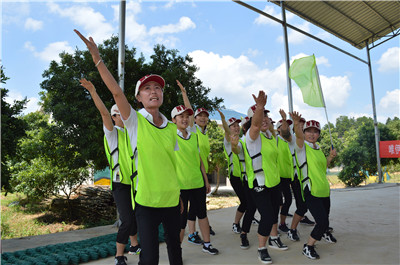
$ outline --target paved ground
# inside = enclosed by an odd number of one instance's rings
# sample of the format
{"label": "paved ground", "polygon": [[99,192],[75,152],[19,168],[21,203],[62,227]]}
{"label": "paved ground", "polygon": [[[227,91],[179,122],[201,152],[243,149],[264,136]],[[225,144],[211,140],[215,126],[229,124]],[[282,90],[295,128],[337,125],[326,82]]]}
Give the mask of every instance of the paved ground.
{"label": "paved ground", "polygon": [[[301,254],[301,247],[307,239],[312,227],[299,224],[301,242],[292,242],[283,234],[281,240],[289,246],[289,250],[285,251],[269,250],[274,264],[400,264],[400,239],[399,204],[400,200],[399,185],[395,184],[372,184],[364,187],[341,189],[332,190],[331,225],[334,229],[334,236],[338,239],[338,243],[332,244],[322,241],[317,244],[317,251],[322,258],[317,261],[309,260]],[[249,235],[250,247],[247,251],[240,249],[240,237],[231,231],[231,225],[236,208],[228,208],[208,212],[211,225],[217,234],[211,238],[214,246],[220,250],[220,255],[212,256],[201,251],[201,247],[192,245],[185,241],[182,246],[184,264],[260,264],[257,258],[257,240],[256,236],[257,226],[253,225]],[[62,243],[81,240],[116,232],[116,228],[108,226],[89,229],[16,239],[2,240],[2,252],[10,252],[50,244]],[[165,243],[160,243],[160,264],[168,264],[168,260]],[[113,256],[108,258],[85,263],[91,265],[114,264]],[[128,256],[128,264],[137,264],[139,256]],[[290,212],[294,212],[293,205]],[[291,218],[286,219],[290,222]]]}

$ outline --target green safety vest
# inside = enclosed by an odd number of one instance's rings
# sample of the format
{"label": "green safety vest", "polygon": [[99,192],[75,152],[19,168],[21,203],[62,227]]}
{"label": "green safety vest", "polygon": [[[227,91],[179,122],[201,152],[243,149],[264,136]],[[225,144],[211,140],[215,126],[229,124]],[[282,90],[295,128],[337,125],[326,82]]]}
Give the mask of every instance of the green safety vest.
{"label": "green safety vest", "polygon": [[293,182],[294,176],[294,171],[293,158],[291,152],[290,153],[289,143],[279,137],[277,137],[278,141],[277,140],[278,152],[278,164],[279,174],[281,178],[290,178]]}
{"label": "green safety vest", "polygon": [[232,151],[228,154],[225,148],[225,144],[224,147],[224,153],[228,162],[228,176],[230,179],[231,175],[230,173],[232,172],[233,177],[240,177],[242,180],[242,169],[240,161],[239,156]]}
{"label": "green safety vest", "polygon": [[[251,157],[248,152],[247,148],[244,149],[245,153],[246,171],[248,179],[248,185],[251,190],[254,186],[255,174],[256,173],[263,171],[265,178],[265,186],[269,188],[275,187],[280,183],[280,179],[278,169],[278,150],[274,136],[271,137],[271,139],[267,138],[263,133],[260,133],[261,141],[261,152]],[[254,169],[253,164],[253,159],[261,155],[262,157],[262,168]]]}
{"label": "green safety vest", "polygon": [[[311,187],[311,194],[316,197],[326,198],[330,196],[330,186],[326,175],[327,161],[325,156],[321,149],[315,149],[304,143],[306,155],[306,162],[299,166],[298,160],[296,154],[296,160],[298,175],[299,179],[302,184],[302,192],[304,189],[308,180]],[[307,177],[305,177],[301,169],[303,168],[306,163],[307,165]],[[303,199],[304,201],[304,194]]]}
{"label": "green safety vest", "polygon": [[177,177],[175,147],[177,139],[177,126],[169,121],[166,127],[160,128],[154,125],[145,118],[139,113],[137,113],[138,124],[137,131],[137,166],[138,180],[135,198],[135,201],[142,206],[158,208],[171,207],[176,207],[179,203],[179,199],[180,191]]}
{"label": "green safety vest", "polygon": [[200,169],[200,157],[198,147],[198,142],[197,138],[196,133],[192,133],[188,139],[181,138],[178,134],[179,151],[175,151],[177,166],[177,171],[179,186],[181,190],[184,190],[200,188],[204,186],[204,181],[202,173]]}
{"label": "green safety vest", "polygon": [[[136,170],[135,165],[134,158],[134,154],[132,150],[129,137],[126,128],[124,128],[124,132],[116,128],[118,137],[117,140],[117,146],[114,150],[110,150],[106,137],[104,135],[104,143],[105,151],[110,168],[110,188],[112,191],[112,185],[114,173],[116,168],[119,167],[120,182],[127,185],[131,185],[132,181],[131,178]],[[118,151],[118,163],[114,165],[114,161],[111,156]]]}
{"label": "green safety vest", "polygon": [[206,173],[210,173],[208,171],[209,167],[208,162],[208,158],[210,151],[210,145],[209,140],[208,133],[203,133],[200,128],[196,126],[196,133],[198,138],[198,142],[200,150],[200,156],[203,162],[205,170]]}

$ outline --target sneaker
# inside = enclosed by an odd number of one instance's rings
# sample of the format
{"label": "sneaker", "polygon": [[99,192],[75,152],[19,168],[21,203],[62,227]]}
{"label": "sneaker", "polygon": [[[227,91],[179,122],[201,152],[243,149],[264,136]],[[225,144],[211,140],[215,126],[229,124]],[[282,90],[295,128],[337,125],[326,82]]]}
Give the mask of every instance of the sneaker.
{"label": "sneaker", "polygon": [[209,245],[207,248],[203,243],[203,246],[202,251],[208,253],[212,255],[215,255],[219,253],[219,251],[210,244]]}
{"label": "sneaker", "polygon": [[330,243],[336,243],[337,241],[335,237],[328,231],[329,232],[325,232],[323,235],[324,240]]}
{"label": "sneaker", "polygon": [[290,230],[289,229],[286,224],[287,223],[282,223],[284,224],[279,224],[279,225],[278,229],[282,232],[286,233]]}
{"label": "sneaker", "polygon": [[320,257],[317,253],[314,248],[314,246],[310,246],[306,244],[305,243],[302,251],[302,254],[309,258],[310,259],[319,259]]}
{"label": "sneaker", "polygon": [[237,234],[240,234],[241,232],[241,228],[239,224],[233,223],[232,227],[232,231]]}
{"label": "sneaker", "polygon": [[282,243],[279,236],[273,239],[272,239],[271,235],[268,240],[268,246],[271,248],[279,250],[287,250],[288,248],[287,246]]}
{"label": "sneaker", "polygon": [[259,250],[261,249],[258,250],[258,257],[261,262],[265,264],[271,264],[272,262],[272,260],[270,256],[269,255],[267,248],[262,248],[264,249]]}
{"label": "sneaker", "polygon": [[197,230],[196,232],[193,232],[195,233],[189,235],[188,238],[188,242],[196,245],[201,245],[203,242],[199,235],[198,234]]}
{"label": "sneaker", "polygon": [[211,226],[209,226],[210,230],[210,235],[216,236],[214,235],[217,234],[213,231]]}
{"label": "sneaker", "polygon": [[328,227],[328,230],[331,234],[333,232],[333,228],[332,227]]}
{"label": "sneaker", "polygon": [[254,219],[253,217],[252,224],[257,225],[259,225],[259,219],[258,221],[255,217]]}
{"label": "sneaker", "polygon": [[300,239],[297,233],[297,229],[290,229],[288,232],[288,238],[292,241],[300,241]]}
{"label": "sneaker", "polygon": [[307,218],[309,217],[305,216],[304,217],[300,222],[300,223],[308,225],[315,225],[315,222],[314,222]]}
{"label": "sneaker", "polygon": [[249,247],[249,242],[247,238],[247,234],[242,234],[240,235],[241,241],[241,245],[239,246],[243,249],[248,249]]}
{"label": "sneaker", "polygon": [[126,260],[127,262],[127,257],[123,256],[116,256],[115,259],[115,265],[127,265]]}
{"label": "sneaker", "polygon": [[128,254],[132,254],[131,255],[133,254],[136,255],[140,254],[141,250],[141,248],[139,244],[135,246],[130,245]]}

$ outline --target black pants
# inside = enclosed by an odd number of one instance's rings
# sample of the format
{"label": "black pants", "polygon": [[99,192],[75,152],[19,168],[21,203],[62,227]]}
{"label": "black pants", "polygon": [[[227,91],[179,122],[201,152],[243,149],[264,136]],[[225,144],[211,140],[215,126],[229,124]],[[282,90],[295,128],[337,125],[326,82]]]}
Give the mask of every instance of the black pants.
{"label": "black pants", "polygon": [[296,209],[295,213],[300,216],[304,216],[307,211],[307,206],[302,196],[301,187],[301,186],[296,173],[294,180],[291,184],[291,185],[295,199]]}
{"label": "black pants", "polygon": [[281,192],[283,195],[284,199],[280,213],[281,214],[287,216],[288,214],[288,212],[292,202],[292,193],[290,188],[292,180],[288,178],[280,178],[281,181],[279,185],[280,185]]}
{"label": "black pants", "polygon": [[240,177],[235,177],[231,174],[230,178],[230,182],[238,198],[239,198],[240,204],[238,207],[237,211],[243,213],[245,212],[247,207],[246,202],[247,202],[246,199],[244,191],[244,187]]}
{"label": "black pants", "polygon": [[242,225],[242,231],[246,233],[250,233],[250,228],[257,208],[254,200],[252,194],[252,190],[248,187],[248,183],[245,179],[243,182],[244,192],[245,195],[247,208],[244,215]]}
{"label": "black pants", "polygon": [[270,188],[265,187],[262,191],[257,192],[255,188],[252,191],[252,195],[255,202],[258,210],[261,216],[261,219],[258,228],[258,234],[265,236],[269,236],[273,225],[277,223],[278,221],[279,210],[281,198],[281,194],[280,189],[278,184],[277,186]]}
{"label": "black pants", "polygon": [[189,208],[193,210],[195,213],[198,219],[203,219],[207,217],[206,200],[206,189],[204,185],[203,187],[195,189],[185,190],[181,190],[181,197],[184,209],[181,215],[181,229],[185,229],[187,224],[188,212],[188,202],[190,202],[190,206]]}
{"label": "black pants", "polygon": [[182,251],[180,241],[180,207],[179,203],[176,207],[162,208],[145,207],[136,203],[136,215],[138,227],[138,230],[140,237],[141,250],[139,264],[144,265],[151,265],[159,263],[159,251],[158,228],[160,223],[162,223],[164,228],[168,254],[170,265],[182,265]]}
{"label": "black pants", "polygon": [[119,218],[121,222],[118,230],[116,242],[122,244],[127,244],[129,236],[136,235],[137,231],[137,225],[135,216],[134,211],[132,208],[131,191],[131,185],[128,185],[116,182],[113,182],[112,186],[113,188],[112,192],[117,208],[119,214]]}
{"label": "black pants", "polygon": [[330,203],[330,197],[326,197],[322,198],[313,196],[307,186],[304,191],[305,200],[308,208],[314,219],[316,223],[311,233],[311,237],[318,241],[321,240],[322,236],[328,229],[329,225]]}

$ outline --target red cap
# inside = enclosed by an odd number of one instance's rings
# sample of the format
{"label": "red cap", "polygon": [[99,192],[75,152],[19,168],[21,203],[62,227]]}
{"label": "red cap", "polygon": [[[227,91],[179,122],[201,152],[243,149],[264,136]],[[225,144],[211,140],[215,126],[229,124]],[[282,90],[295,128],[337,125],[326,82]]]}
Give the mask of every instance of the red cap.
{"label": "red cap", "polygon": [[141,87],[147,83],[151,81],[157,82],[161,87],[162,88],[164,88],[165,84],[165,80],[160,76],[155,74],[151,74],[143,77],[137,82],[135,90],[135,96],[137,96],[139,92]]}

